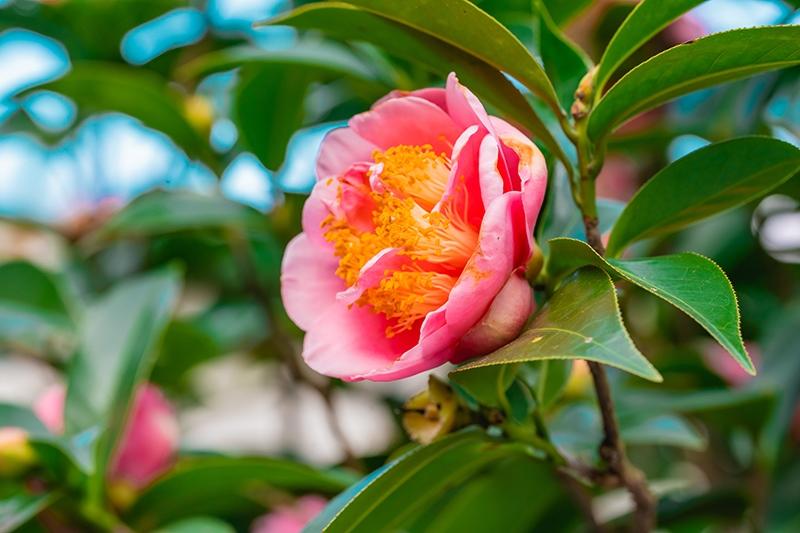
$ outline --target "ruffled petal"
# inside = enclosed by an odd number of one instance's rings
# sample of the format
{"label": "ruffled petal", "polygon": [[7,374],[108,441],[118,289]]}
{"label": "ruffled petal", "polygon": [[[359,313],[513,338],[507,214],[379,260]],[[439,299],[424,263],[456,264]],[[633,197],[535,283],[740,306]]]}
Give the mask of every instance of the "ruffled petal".
{"label": "ruffled petal", "polygon": [[410,96],[387,100],[375,106],[370,111],[354,116],[350,121],[350,126],[358,135],[384,150],[397,145],[421,145],[430,144],[436,153],[450,153],[453,145],[461,131],[447,113],[438,106],[420,97]]}
{"label": "ruffled petal", "polygon": [[501,141],[506,148],[513,150],[518,157],[517,168],[511,170],[516,172],[519,177],[525,211],[525,216],[527,228],[526,233],[532,243],[533,230],[539,214],[545,194],[547,182],[547,166],[543,155],[536,145],[518,130],[506,122],[496,117],[491,117],[492,123]]}
{"label": "ruffled petal", "polygon": [[372,154],[378,147],[361,137],[350,128],[345,127],[333,130],[326,135],[321,144],[316,166],[317,180],[323,180],[341,175],[356,162],[372,162]]}
{"label": "ruffled petal", "polygon": [[305,233],[301,233],[287,245],[283,258],[281,270],[281,293],[284,306],[291,320],[305,331],[309,331],[319,317],[329,307],[336,305],[336,294],[345,289],[344,281],[334,274],[339,262],[331,252],[314,244]]}

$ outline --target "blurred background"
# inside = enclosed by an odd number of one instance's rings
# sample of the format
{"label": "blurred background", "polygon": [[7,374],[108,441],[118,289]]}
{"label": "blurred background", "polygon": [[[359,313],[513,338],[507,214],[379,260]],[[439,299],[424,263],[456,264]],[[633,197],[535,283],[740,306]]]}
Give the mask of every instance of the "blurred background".
{"label": "blurred background", "polygon": [[[181,449],[289,456],[321,466],[362,459],[374,467],[406,440],[399,423],[398,406],[425,385],[426,376],[389,384],[344,384],[317,377],[295,357],[302,335],[283,313],[278,288],[282,248],[299,230],[300,207],[314,180],[314,159],[323,136],[391,90],[441,84],[442,77],[410,58],[389,54],[353,36],[347,43],[282,26],[252,26],[302,3],[279,0],[0,0],[0,402],[31,405],[53,384],[64,383],[63,372],[76,347],[75,310],[131,276],[173,264],[182,272],[183,284],[176,311],[167,328],[150,381],[160,387],[178,412]],[[800,178],[796,177],[767,198],[697,225],[669,239],[640,245],[647,253],[699,252],[715,260],[729,274],[740,299],[744,334],[761,375],[753,380],[740,373],[696,325],[661,302],[632,290],[623,294],[624,315],[638,345],[664,374],[666,383],[643,400],[644,383],[635,381],[620,395],[622,410],[646,402],[683,413],[708,447],[681,445],[633,450],[634,460],[665,486],[677,509],[687,498],[719,490],[735,516],[763,512],[783,528],[799,524],[795,509],[800,488],[800,336]],[[800,71],[794,68],[698,92],[629,122],[614,138],[598,185],[605,209],[612,214],[661,166],[713,141],[760,132],[800,145]],[[672,45],[736,27],[800,22],[795,6],[779,0],[709,0],[675,23],[637,54],[636,62]],[[594,60],[635,1],[597,1],[576,17],[551,3],[554,17]],[[538,35],[529,21],[530,1],[477,1],[537,52]],[[588,377],[576,365],[566,393],[573,398],[591,398]],[[550,203],[564,196],[563,175],[552,169]],[[574,408],[560,419],[582,415]]]}

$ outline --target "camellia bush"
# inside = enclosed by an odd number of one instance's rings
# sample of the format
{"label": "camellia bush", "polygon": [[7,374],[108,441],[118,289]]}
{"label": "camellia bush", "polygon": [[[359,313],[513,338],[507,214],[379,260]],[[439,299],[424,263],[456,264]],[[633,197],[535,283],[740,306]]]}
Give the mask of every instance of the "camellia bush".
{"label": "camellia bush", "polygon": [[[72,61],[69,73],[40,87],[72,98],[81,118],[104,112],[124,113],[166,136],[190,158],[219,176],[237,153],[252,153],[273,175],[276,201],[264,212],[212,193],[164,188],[51,225],[17,218],[5,223],[50,235],[66,250],[67,261],[52,270],[19,258],[0,264],[0,347],[52,366],[64,379],[30,405],[0,403],[0,531],[341,532],[716,531],[796,531],[800,526],[800,275],[796,250],[772,247],[766,229],[781,216],[800,216],[800,25],[782,24],[682,37],[700,0],[647,0],[618,3],[544,0],[351,0],[303,2],[256,26],[295,28],[293,46],[275,51],[214,31],[141,67],[119,58],[119,41],[130,28],[181,4],[73,2],[8,6],[0,14],[3,27],[23,27],[61,39]],[[188,377],[197,368],[233,352],[273,362],[282,381],[312,390],[326,407],[343,452],[340,464],[324,468],[299,461],[296,455],[232,454],[181,447],[180,411],[197,400]],[[336,398],[363,383],[390,407],[405,436],[380,454],[360,454],[351,448],[342,422],[353,416]],[[281,190],[280,173],[305,155],[293,151],[294,133],[332,122],[314,157],[311,190]],[[239,131],[235,147],[220,151],[207,141],[216,109],[201,89],[205,78],[234,71],[224,112]],[[399,398],[390,383],[426,373],[427,388]],[[211,287],[212,302],[186,312],[185,297],[196,286]],[[20,114],[4,126],[54,140]]]}

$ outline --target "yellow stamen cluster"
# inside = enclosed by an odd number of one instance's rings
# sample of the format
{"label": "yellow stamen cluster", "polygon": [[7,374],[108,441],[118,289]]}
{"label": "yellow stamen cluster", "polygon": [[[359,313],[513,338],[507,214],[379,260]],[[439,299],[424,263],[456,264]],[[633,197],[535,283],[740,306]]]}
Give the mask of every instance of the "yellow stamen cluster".
{"label": "yellow stamen cluster", "polygon": [[[477,232],[452,210],[433,210],[444,194],[449,172],[449,161],[443,155],[435,155],[429,146],[398,146],[373,155],[376,163],[372,171],[377,173],[376,190],[370,189],[365,181],[363,194],[369,195],[373,209],[371,214],[373,226],[372,230],[356,229],[343,218],[327,217],[322,224],[325,239],[333,245],[335,256],[340,258],[336,273],[350,287],[358,280],[361,268],[380,251],[387,248],[394,248],[411,260],[411,265],[400,270],[388,271],[378,285],[365,291],[357,304],[370,306],[394,322],[386,331],[387,338],[412,328],[417,321],[444,303],[454,283],[476,246]],[[439,265],[433,272],[429,271],[433,264]]]}
{"label": "yellow stamen cluster", "polygon": [[382,280],[378,286],[367,290],[361,298],[361,303],[368,304],[377,312],[382,313],[391,320],[395,321],[393,325],[388,327],[386,331],[387,337],[391,337],[403,331],[412,329],[417,321],[446,302],[450,292],[457,279],[452,276],[439,273],[419,271],[401,271],[393,272]]}
{"label": "yellow stamen cluster", "polygon": [[430,145],[415,146],[399,145],[382,152],[377,150],[373,154],[373,159],[377,165],[381,165],[380,178],[383,184],[395,191],[413,198],[424,210],[431,211],[444,194],[450,171],[449,159],[443,154],[436,154]]}

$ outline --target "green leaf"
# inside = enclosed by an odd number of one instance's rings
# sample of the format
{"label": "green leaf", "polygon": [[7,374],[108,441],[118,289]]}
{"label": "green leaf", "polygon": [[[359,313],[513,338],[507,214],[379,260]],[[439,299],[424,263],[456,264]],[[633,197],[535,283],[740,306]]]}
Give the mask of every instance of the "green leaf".
{"label": "green leaf", "polygon": [[234,527],[224,521],[211,517],[193,517],[171,523],[156,530],[155,533],[236,533]]}
{"label": "green leaf", "polygon": [[612,275],[626,279],[680,309],[696,321],[717,340],[748,373],[755,375],[755,369],[747,353],[740,333],[740,318],[737,300],[732,285],[723,271],[713,261],[698,254],[686,253],[648,258],[628,260],[603,259],[586,243],[572,239],[555,239],[550,242],[551,252],[551,261],[548,268],[556,278],[585,265],[591,265],[605,270]]}
{"label": "green leaf", "polygon": [[520,453],[516,446],[504,445],[490,439],[483,431],[472,428],[443,438],[430,445],[416,448],[368,476],[331,502],[324,512],[305,527],[305,532],[324,531],[328,533],[390,531],[401,529],[428,505],[452,490],[463,485],[480,470],[501,459]]}
{"label": "green leaf", "polygon": [[65,352],[69,350],[74,331],[74,325],[58,279],[53,275],[29,263],[22,261],[14,261],[0,265],[0,344],[6,344],[12,347],[21,347],[38,352],[47,352],[54,351]]}
{"label": "green leaf", "polygon": [[70,437],[87,431],[101,431],[95,444],[98,482],[102,481],[113,450],[122,432],[137,385],[149,375],[153,362],[154,349],[167,323],[179,292],[179,278],[174,269],[165,269],[134,278],[117,285],[87,308],[81,330],[81,349],[72,361],[68,373],[68,388],[65,413],[66,433]]}
{"label": "green leaf", "polygon": [[299,67],[313,71],[340,76],[354,77],[366,82],[375,82],[378,76],[373,67],[360,59],[349,49],[338,43],[313,39],[301,39],[290,48],[278,50],[266,50],[252,46],[239,46],[224,48],[198,57],[181,66],[177,76],[183,79],[196,79],[215,73],[249,65],[262,66]]}
{"label": "green leaf", "polygon": [[0,498],[0,532],[8,532],[15,531],[48,507],[56,498],[54,494],[31,494],[26,490],[22,489],[13,493]]}
{"label": "green leaf", "polygon": [[559,112],[555,91],[543,69],[520,41],[505,27],[468,0],[419,0],[415,2],[398,2],[394,0],[350,0],[349,3],[413,28],[445,42],[512,76],[548,103],[555,112]]}
{"label": "green leaf", "polygon": [[672,446],[701,452],[707,445],[706,439],[683,418],[673,415],[663,415],[650,418],[640,416],[629,421],[620,417],[621,435],[627,445],[649,445]]}
{"label": "green leaf", "polygon": [[[536,530],[537,524],[546,529],[548,525],[541,521],[549,508],[564,496],[550,466],[527,457],[510,457],[463,486],[450,498],[442,502],[434,502],[430,509],[431,517],[426,516],[418,522],[420,531],[431,533],[497,533],[525,533]],[[530,487],[548,487],[548,490],[537,491],[535,499],[530,497]],[[410,531],[418,531],[415,527]]]}
{"label": "green leaf", "polygon": [[449,377],[451,381],[463,389],[481,404],[490,407],[499,408],[503,406],[502,399],[514,380],[516,373],[515,368],[504,366],[476,368],[472,370],[454,373],[450,373]]}
{"label": "green leaf", "polygon": [[213,336],[194,323],[186,320],[179,319],[171,322],[166,328],[157,359],[154,365],[150,381],[160,386],[171,389],[180,389],[185,383],[188,378],[188,371],[200,364],[216,357],[222,353]]}
{"label": "green leaf", "polygon": [[240,141],[244,149],[253,152],[267,168],[273,171],[277,170],[283,161],[288,142],[293,133],[302,126],[305,114],[304,102],[309,88],[315,77],[310,69],[286,67],[279,65],[248,65],[242,69],[234,98],[233,116],[240,133]]}
{"label": "green leaf", "polygon": [[616,32],[606,48],[595,75],[594,90],[601,92],[607,81],[623,63],[629,57],[644,44],[678,17],[706,0],[671,0],[666,2],[662,0],[643,0],[634,8]]}
{"label": "green leaf", "polygon": [[[633,415],[627,414],[618,416],[621,436],[627,444],[645,446],[669,446],[694,450],[703,450],[706,445],[706,439],[683,418],[673,414],[653,414],[643,411]],[[596,455],[598,443],[602,441],[603,435],[602,423],[597,409],[593,406],[578,404],[569,406],[559,412],[549,426],[555,444],[572,454],[592,458]]]}
{"label": "green leaf", "polygon": [[561,107],[569,110],[575,98],[575,92],[579,84],[591,65],[591,61],[582,50],[563,33],[544,7],[542,1],[538,0],[534,4],[537,8],[537,17],[539,36],[539,50],[545,70],[555,88]]}
{"label": "green leaf", "polygon": [[789,179],[800,170],[800,150],[785,142],[765,137],[742,137],[705,146],[672,163],[660,171],[643,186],[628,204],[615,223],[609,239],[607,252],[609,256],[618,256],[627,245],[639,240],[673,232],[690,224],[757,198]]}
{"label": "green leaf", "polygon": [[720,83],[750,76],[767,71],[800,64],[800,26],[771,26],[758,28],[740,29],[712,35],[667,50],[634,68],[615,84],[600,100],[590,114],[588,125],[588,133],[591,138],[600,141],[618,126],[633,116],[664,103],[678,96]]}
{"label": "green leaf", "polygon": [[605,272],[591,267],[584,267],[566,280],[537,314],[529,328],[522,333],[519,338],[489,355],[474,360],[459,368],[456,372],[480,367],[550,359],[586,359],[615,367],[652,381],[662,381],[660,374],[634,346],[622,322],[613,284]]}
{"label": "green leaf", "polygon": [[211,152],[205,139],[188,121],[183,111],[182,96],[170,87],[167,81],[152,71],[117,64],[79,60],[73,62],[70,72],[64,77],[39,88],[55,91],[65,95],[75,101],[82,116],[103,112],[115,111],[127,114],[142,121],[144,125],[165,133],[192,157],[200,158],[213,167],[217,166],[217,159]]}
{"label": "green leaf", "polygon": [[146,237],[183,231],[227,227],[240,227],[263,228],[266,223],[263,215],[254,209],[231,201],[221,196],[209,196],[187,191],[153,191],[139,197],[113,216],[90,237],[95,241],[103,241],[123,237]]}
{"label": "green leaf", "polygon": [[280,490],[302,492],[336,493],[346,488],[354,479],[349,475],[338,471],[320,471],[309,466],[287,460],[263,457],[244,458],[240,457],[207,456],[183,459],[171,471],[144,490],[126,515],[126,521],[136,526],[136,530],[150,530],[178,520],[193,517],[199,511],[209,515],[225,518],[252,518],[264,512],[264,507],[259,502],[259,496],[269,490]]}
{"label": "green leaf", "polygon": [[445,76],[452,71],[456,71],[461,81],[479,96],[497,108],[503,115],[532,132],[551,151],[567,164],[569,160],[553,136],[522,95],[507,78],[493,66],[458,48],[413,28],[357,8],[345,2],[323,2],[303,6],[269,21],[272,25],[288,25],[302,29],[317,29],[336,39],[366,41],[381,47],[391,53],[422,65],[440,75]]}
{"label": "green leaf", "polygon": [[563,26],[585,9],[591,5],[592,0],[542,0],[553,20],[559,26]]}
{"label": "green leaf", "polygon": [[572,369],[572,360],[548,360],[526,363],[520,370],[521,377],[535,392],[536,400],[541,409],[545,410],[553,406],[564,390],[569,380]]}

